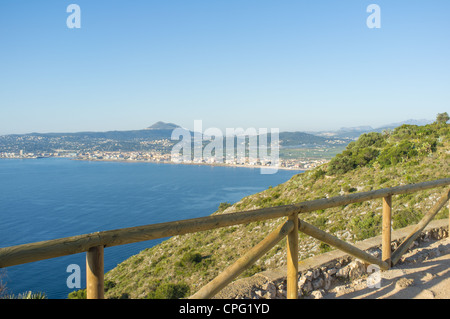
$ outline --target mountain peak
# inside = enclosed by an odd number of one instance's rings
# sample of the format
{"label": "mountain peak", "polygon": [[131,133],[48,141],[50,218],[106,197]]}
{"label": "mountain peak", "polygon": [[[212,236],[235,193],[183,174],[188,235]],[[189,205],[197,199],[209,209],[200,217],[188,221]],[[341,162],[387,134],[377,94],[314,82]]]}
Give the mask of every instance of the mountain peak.
{"label": "mountain peak", "polygon": [[151,130],[171,130],[181,127],[177,125],[172,123],[167,123],[160,121],[159,121],[155,123],[146,129]]}

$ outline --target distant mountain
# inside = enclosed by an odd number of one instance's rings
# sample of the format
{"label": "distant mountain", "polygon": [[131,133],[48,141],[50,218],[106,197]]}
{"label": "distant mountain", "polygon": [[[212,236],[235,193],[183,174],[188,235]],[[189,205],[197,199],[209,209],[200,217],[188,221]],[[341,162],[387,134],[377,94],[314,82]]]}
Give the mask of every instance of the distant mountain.
{"label": "distant mountain", "polygon": [[177,125],[172,123],[167,123],[160,121],[159,121],[147,128],[147,130],[173,130],[177,128],[179,128],[181,127]]}
{"label": "distant mountain", "polygon": [[[170,147],[178,141],[171,141],[173,130],[180,127],[179,125],[158,121],[146,129],[122,131],[90,132],[62,133],[39,133],[19,134],[0,136],[0,152],[15,153],[22,151],[26,153],[52,153],[56,150],[70,150],[78,152],[105,151],[147,151],[156,149],[163,152],[170,152]],[[346,144],[345,140],[339,139],[332,137],[324,137],[302,132],[280,132],[279,137],[281,146],[291,148],[310,146],[324,146],[332,144]],[[167,140],[163,144],[161,140]],[[192,137],[194,132],[190,132]],[[205,136],[205,140],[209,139]]]}
{"label": "distant mountain", "polygon": [[279,137],[282,147],[299,147],[305,145],[324,145],[329,144],[330,140],[336,140],[333,138],[328,138],[302,132],[280,132]]}
{"label": "distant mountain", "polygon": [[369,126],[344,127],[343,127],[338,130],[334,131],[307,132],[314,135],[325,137],[329,137],[348,139],[352,139],[352,140],[356,139],[360,136],[365,133],[374,132],[381,132],[385,130],[393,129],[400,126],[405,124],[410,125],[414,125],[421,126],[430,124],[434,121],[423,119],[418,120],[410,119],[405,121],[384,125],[380,127],[376,128]]}
{"label": "distant mountain", "polygon": [[381,131],[385,129],[392,129],[405,124],[409,125],[413,125],[422,126],[433,123],[433,121],[431,120],[422,119],[418,120],[412,119],[408,119],[410,120],[402,121],[404,122],[393,123],[380,127],[375,130],[380,131]]}
{"label": "distant mountain", "polygon": [[[52,153],[56,150],[70,150],[78,152],[105,151],[141,151],[158,150],[164,152],[168,152],[172,143],[170,142],[173,129],[180,126],[170,123],[158,122],[146,129],[139,130],[119,131],[95,132],[57,133],[41,133],[19,134],[0,136],[0,152],[7,152],[17,153],[21,150],[26,153]],[[166,143],[152,143],[153,141],[170,140]]]}

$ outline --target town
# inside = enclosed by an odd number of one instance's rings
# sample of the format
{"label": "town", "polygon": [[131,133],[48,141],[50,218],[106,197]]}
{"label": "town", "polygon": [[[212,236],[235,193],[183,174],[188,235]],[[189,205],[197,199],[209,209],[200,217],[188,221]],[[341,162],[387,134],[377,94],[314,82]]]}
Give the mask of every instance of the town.
{"label": "town", "polygon": [[[117,151],[112,152],[102,151],[89,151],[75,152],[71,150],[57,150],[57,152],[27,153],[21,150],[17,153],[13,152],[0,152],[0,159],[31,159],[54,158],[68,158],[76,160],[95,161],[109,161],[132,162],[150,162],[159,163],[182,164],[190,164],[220,166],[251,167],[261,167],[272,165],[267,161],[251,160],[247,159],[243,161],[237,160],[226,160],[222,162],[216,161],[214,157],[189,161],[173,160],[170,153],[163,153],[155,150],[149,151],[131,151],[127,152]],[[308,158],[300,158],[298,159],[279,159],[278,169],[308,170],[328,162],[326,159]]]}

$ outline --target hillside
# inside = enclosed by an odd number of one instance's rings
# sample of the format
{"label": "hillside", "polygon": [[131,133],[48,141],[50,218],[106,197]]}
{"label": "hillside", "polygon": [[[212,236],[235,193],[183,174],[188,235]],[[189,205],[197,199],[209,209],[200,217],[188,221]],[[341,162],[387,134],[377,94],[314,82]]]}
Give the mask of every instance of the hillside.
{"label": "hillside", "polygon": [[170,140],[174,124],[158,122],[147,129],[138,130],[120,131],[94,132],[58,133],[35,133],[16,135],[8,135],[0,136],[0,152],[10,152],[17,153],[22,150],[25,153],[52,153],[58,150],[70,150],[74,152],[105,151],[146,151],[156,149],[166,152],[170,152],[170,148],[163,148],[148,143],[149,141],[162,140]]}
{"label": "hillside", "polygon": [[[432,124],[424,126],[404,125],[389,133],[371,133],[362,135],[358,140],[348,145],[347,149],[328,163],[308,172],[294,176],[289,181],[243,199],[232,205],[223,203],[214,214],[219,214],[294,203],[334,196],[450,177],[450,124]],[[240,256],[260,241],[283,220],[279,219],[225,228],[194,234],[173,237],[126,260],[105,275],[106,298],[174,298],[190,295],[208,282]],[[301,217],[316,226],[350,242],[355,242],[381,233],[381,201],[370,201],[307,214]],[[438,197],[443,189],[436,189],[409,195],[394,196],[393,201],[393,228],[397,229],[417,222]],[[284,265],[286,257],[285,242],[283,240],[242,276],[248,276],[260,271]],[[300,247],[299,254],[301,259],[327,251],[331,248],[299,233]],[[437,218],[448,217],[448,209],[444,209]]]}
{"label": "hillside", "polygon": [[370,126],[345,127],[343,127],[338,130],[334,131],[330,131],[310,132],[309,133],[319,136],[339,138],[350,139],[354,140],[363,134],[373,132],[378,132],[380,133],[386,130],[391,130],[395,128],[405,124],[410,125],[416,125],[420,126],[430,124],[434,121],[423,119],[418,120],[412,119],[408,120],[396,123],[392,123],[388,124],[378,127],[374,128]]}
{"label": "hillside", "polygon": [[[25,153],[52,153],[61,150],[69,150],[73,152],[93,152],[97,151],[110,152],[124,151],[125,152],[158,150],[169,155],[173,145],[177,143],[177,139],[172,141],[172,134],[174,129],[182,127],[172,123],[166,123],[159,121],[145,129],[121,131],[91,132],[59,133],[38,133],[6,135],[0,136],[0,152],[13,153],[18,153],[21,151]],[[282,147],[299,147],[312,146],[333,147],[336,145],[345,145],[350,141],[346,139],[327,138],[300,132],[280,132],[279,136]],[[150,143],[153,141],[163,141],[167,141],[165,148],[157,143]],[[193,139],[193,132],[188,131]],[[209,142],[206,136],[204,143]]]}

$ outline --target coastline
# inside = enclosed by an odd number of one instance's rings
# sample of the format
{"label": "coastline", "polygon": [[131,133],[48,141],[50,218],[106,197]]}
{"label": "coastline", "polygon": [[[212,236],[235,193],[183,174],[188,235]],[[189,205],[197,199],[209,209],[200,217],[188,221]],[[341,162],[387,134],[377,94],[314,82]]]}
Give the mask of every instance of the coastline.
{"label": "coastline", "polygon": [[203,163],[183,162],[161,161],[136,160],[130,160],[122,159],[118,160],[110,159],[91,159],[75,158],[71,158],[71,160],[83,161],[96,162],[110,162],[133,163],[148,163],[161,164],[184,165],[193,165],[219,167],[231,167],[244,168],[261,169],[266,168],[264,169],[290,170],[295,171],[304,172],[312,168],[303,168],[305,169],[298,168],[284,167],[278,166],[280,167],[275,167],[260,165],[233,164],[219,163]]}

